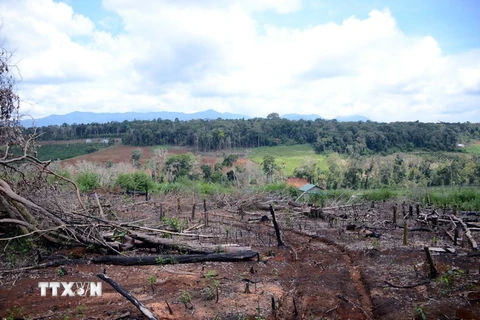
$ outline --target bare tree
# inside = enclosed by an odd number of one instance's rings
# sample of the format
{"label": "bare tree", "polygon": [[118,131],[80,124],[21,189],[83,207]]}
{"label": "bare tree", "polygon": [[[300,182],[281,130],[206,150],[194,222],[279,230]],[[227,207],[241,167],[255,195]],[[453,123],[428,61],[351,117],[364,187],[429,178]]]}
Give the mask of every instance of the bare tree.
{"label": "bare tree", "polygon": [[[19,121],[20,98],[16,90],[16,80],[13,72],[17,68],[9,63],[13,55],[5,49],[0,47],[0,234],[8,235],[0,237],[0,246],[14,239],[27,236],[37,236],[48,242],[58,243],[66,241],[72,243],[92,244],[109,247],[102,239],[98,225],[101,219],[93,215],[93,211],[87,209],[81,199],[79,191],[75,182],[59,175],[49,168],[50,161],[41,161],[36,157],[35,146],[36,133],[25,135]],[[63,193],[60,197],[59,184],[49,183],[53,180],[62,181],[61,188]],[[12,233],[12,229],[19,232]]]}

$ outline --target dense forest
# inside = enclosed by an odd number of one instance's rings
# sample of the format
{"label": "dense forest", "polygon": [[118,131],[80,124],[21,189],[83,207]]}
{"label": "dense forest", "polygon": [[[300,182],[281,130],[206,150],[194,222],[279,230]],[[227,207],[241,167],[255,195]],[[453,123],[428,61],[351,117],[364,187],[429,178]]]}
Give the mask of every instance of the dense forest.
{"label": "dense forest", "polygon": [[[437,123],[405,122],[382,123],[372,122],[338,122],[334,120],[284,120],[274,113],[265,118],[230,120],[202,120],[178,121],[164,120],[111,122],[104,124],[93,123],[43,127],[37,128],[41,140],[64,140],[90,138],[121,138],[124,144],[138,146],[167,145],[191,147],[198,151],[206,151],[310,143],[317,153],[328,152],[363,155],[375,153],[387,153],[418,150],[429,151],[455,151],[458,143],[465,143],[472,139],[480,139],[480,124],[468,123]],[[33,128],[26,128],[27,133],[32,133]]]}

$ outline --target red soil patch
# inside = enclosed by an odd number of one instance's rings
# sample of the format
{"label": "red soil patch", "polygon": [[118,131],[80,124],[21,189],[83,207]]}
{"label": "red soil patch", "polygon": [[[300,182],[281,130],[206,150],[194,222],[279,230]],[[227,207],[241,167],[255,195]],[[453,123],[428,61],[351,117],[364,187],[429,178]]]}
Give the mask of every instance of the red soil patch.
{"label": "red soil patch", "polygon": [[[108,161],[115,163],[126,162],[130,162],[133,150],[137,149],[141,149],[143,152],[139,162],[143,162],[147,159],[152,158],[152,147],[139,147],[120,145],[116,145],[111,147],[97,151],[97,152],[76,157],[62,161],[62,163],[75,164],[73,163],[84,161],[96,163],[104,163]],[[168,148],[168,152],[171,154],[184,154],[190,151],[186,149],[174,148]]]}
{"label": "red soil patch", "polygon": [[[63,164],[73,164],[84,161],[100,164],[103,164],[107,162],[117,163],[126,162],[131,162],[131,158],[133,150],[138,149],[142,149],[142,155],[140,159],[140,163],[144,164],[147,159],[151,158],[153,154],[152,147],[138,147],[122,145],[116,145],[111,147],[97,151],[97,152],[68,159],[62,161]],[[221,163],[224,157],[213,153],[195,153],[195,155],[200,165],[207,164],[213,168],[216,163]],[[169,154],[184,154],[190,152],[194,153],[194,152],[187,148],[169,147],[167,149]],[[239,158],[234,164],[235,166],[240,165],[245,165],[248,163],[255,163],[250,160],[245,158]]]}
{"label": "red soil patch", "polygon": [[292,186],[299,188],[304,185],[308,183],[308,180],[303,178],[288,178],[286,181],[287,185]]}

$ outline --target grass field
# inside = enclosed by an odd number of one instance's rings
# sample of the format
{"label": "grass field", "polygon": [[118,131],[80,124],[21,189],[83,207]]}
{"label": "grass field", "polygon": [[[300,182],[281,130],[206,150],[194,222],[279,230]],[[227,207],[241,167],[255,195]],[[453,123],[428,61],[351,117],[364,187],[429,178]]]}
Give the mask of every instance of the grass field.
{"label": "grass field", "polygon": [[286,176],[293,176],[295,168],[301,165],[305,158],[308,157],[315,159],[317,162],[317,166],[323,169],[327,169],[324,164],[325,156],[316,154],[311,145],[305,144],[300,145],[267,147],[256,148],[249,151],[247,157],[258,164],[262,163],[264,156],[271,155],[275,158],[276,162],[282,169]]}
{"label": "grass field", "polygon": [[480,154],[480,141],[478,141],[474,143],[466,146],[465,149],[467,153],[476,154]]}

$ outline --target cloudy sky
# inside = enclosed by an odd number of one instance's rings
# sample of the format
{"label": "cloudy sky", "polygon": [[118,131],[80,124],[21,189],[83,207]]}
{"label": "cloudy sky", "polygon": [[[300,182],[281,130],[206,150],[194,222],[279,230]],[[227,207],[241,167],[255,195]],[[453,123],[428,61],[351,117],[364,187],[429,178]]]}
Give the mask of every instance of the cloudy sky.
{"label": "cloudy sky", "polygon": [[326,118],[356,114],[378,121],[413,121],[480,122],[480,1],[473,0],[249,0],[0,0],[0,39],[3,47],[15,52],[12,62],[18,65],[22,80],[17,87],[23,100],[22,111],[36,118],[75,111],[112,112],[182,111],[188,113],[210,109],[262,117],[274,112],[280,113],[318,114]]}

